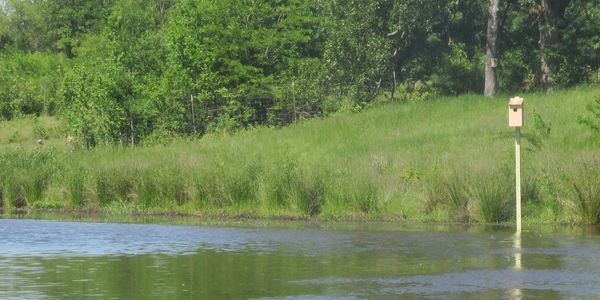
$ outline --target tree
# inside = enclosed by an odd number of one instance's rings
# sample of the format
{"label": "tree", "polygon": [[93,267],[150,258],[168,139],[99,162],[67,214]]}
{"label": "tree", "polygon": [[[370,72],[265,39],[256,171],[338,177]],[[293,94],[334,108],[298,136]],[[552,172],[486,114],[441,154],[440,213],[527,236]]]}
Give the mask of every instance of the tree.
{"label": "tree", "polygon": [[[213,131],[231,130],[268,124],[277,126],[343,109],[360,109],[383,93],[392,90],[392,100],[424,99],[433,95],[452,95],[480,91],[484,83],[484,94],[489,97],[501,89],[507,91],[542,89],[599,81],[600,56],[600,0],[371,0],[145,0],[0,0],[0,114],[5,120],[27,114],[53,113],[58,103],[60,113],[89,144],[124,142],[135,144],[161,136],[198,135]],[[499,53],[502,57],[502,68],[497,68]]]}
{"label": "tree", "polygon": [[[302,59],[307,59],[319,55],[321,51],[318,41],[319,19],[315,14],[317,1],[286,0],[270,1],[236,1],[232,0],[214,1],[185,1],[177,2],[173,9],[174,16],[167,25],[166,33],[169,61],[169,67],[163,80],[169,81],[165,86],[178,87],[171,90],[164,89],[160,102],[165,103],[175,100],[171,107],[178,107],[179,112],[169,118],[176,118],[183,133],[202,132],[209,130],[228,130],[268,123],[270,111],[288,93],[281,93],[280,89]],[[191,114],[191,103],[196,103],[195,114]],[[193,96],[194,102],[189,101]]]}
{"label": "tree", "polygon": [[85,0],[37,0],[43,2],[44,6],[39,8],[45,14],[47,27],[44,31],[51,35],[54,42],[55,49],[63,52],[67,57],[71,58],[75,57],[74,49],[79,46],[86,33],[97,33],[101,25],[100,21],[104,19],[109,9],[112,4],[112,0],[91,1]]}
{"label": "tree", "polygon": [[367,102],[377,95],[381,87],[383,78],[387,79],[391,71],[391,41],[387,38],[392,2],[388,0],[380,0],[376,1],[332,1],[327,8],[331,21],[323,55],[326,68],[328,82],[331,87],[330,92],[339,95],[338,97],[350,96],[354,100],[360,102]]}
{"label": "tree", "polygon": [[0,49],[3,48],[2,44],[9,44],[14,47],[23,51],[41,51],[47,49],[52,42],[46,31],[45,14],[42,8],[45,4],[43,0],[33,0],[29,1],[15,0],[8,0],[0,13],[2,21],[0,23],[4,28],[0,29]]}
{"label": "tree", "polygon": [[57,55],[49,53],[24,53],[11,48],[4,51],[0,51],[0,119],[11,119],[23,115],[39,115],[43,113],[53,114],[56,102],[56,94],[62,74],[59,70],[60,59]]}
{"label": "tree", "polygon": [[561,32],[561,51],[558,56],[560,64],[560,68],[555,77],[557,84],[561,86],[570,86],[578,84],[582,82],[591,82],[600,83],[600,35],[598,29],[600,26],[600,0],[573,0],[565,13],[564,28]]}
{"label": "tree", "polygon": [[76,134],[82,137],[87,147],[93,147],[100,144],[106,145],[119,142],[124,143],[129,139],[128,132],[127,105],[132,97],[131,78],[126,69],[110,55],[109,49],[104,48],[108,43],[105,37],[100,36],[86,40],[85,44],[96,45],[104,45],[104,47],[95,48],[96,53],[89,53],[85,60],[81,60],[66,72],[60,92],[60,111]]}
{"label": "tree", "polygon": [[125,113],[128,125],[126,129],[129,144],[133,145],[142,141],[144,137],[153,132],[157,123],[156,91],[158,84],[167,67],[167,51],[164,36],[164,32],[160,30],[166,10],[172,5],[173,0],[155,0],[151,1],[121,0],[113,5],[109,14],[103,25],[102,34],[106,35],[110,47],[109,51],[111,56],[124,68],[131,79],[131,89],[124,105]]}
{"label": "tree", "polygon": [[3,6],[0,6],[0,51],[2,51],[7,43],[9,42],[9,30],[8,17]]}
{"label": "tree", "polygon": [[555,75],[558,66],[556,49],[560,40],[560,29],[563,25],[565,12],[571,0],[541,0],[539,6],[539,19],[538,23],[539,29],[539,43],[541,55],[540,60],[540,70],[541,68],[540,84],[543,90],[547,90],[552,86],[555,81],[553,77]]}
{"label": "tree", "polygon": [[484,95],[488,97],[494,96],[497,88],[497,76],[496,72],[497,64],[497,48],[498,26],[498,13],[500,0],[489,0],[488,11],[488,19],[486,39],[486,52],[485,75],[485,82]]}

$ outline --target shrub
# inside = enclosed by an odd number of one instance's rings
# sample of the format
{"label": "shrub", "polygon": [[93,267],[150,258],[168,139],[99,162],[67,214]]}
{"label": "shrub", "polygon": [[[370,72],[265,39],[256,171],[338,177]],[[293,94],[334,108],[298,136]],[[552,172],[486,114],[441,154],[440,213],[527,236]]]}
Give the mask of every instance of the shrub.
{"label": "shrub", "polygon": [[32,130],[32,134],[34,138],[39,139],[48,139],[50,136],[49,131],[44,127],[36,120],[33,126]]}
{"label": "shrub", "polygon": [[591,114],[579,117],[578,119],[579,123],[587,126],[598,135],[600,135],[600,96],[597,96],[592,102],[588,104],[587,109]]}

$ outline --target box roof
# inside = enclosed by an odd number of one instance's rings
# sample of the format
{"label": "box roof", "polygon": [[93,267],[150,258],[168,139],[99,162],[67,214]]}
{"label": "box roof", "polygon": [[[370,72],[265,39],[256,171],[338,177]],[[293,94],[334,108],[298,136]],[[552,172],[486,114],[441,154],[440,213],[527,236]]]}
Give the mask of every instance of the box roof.
{"label": "box roof", "polygon": [[518,97],[511,98],[509,102],[509,106],[521,106],[523,105],[524,99],[523,98],[516,96]]}

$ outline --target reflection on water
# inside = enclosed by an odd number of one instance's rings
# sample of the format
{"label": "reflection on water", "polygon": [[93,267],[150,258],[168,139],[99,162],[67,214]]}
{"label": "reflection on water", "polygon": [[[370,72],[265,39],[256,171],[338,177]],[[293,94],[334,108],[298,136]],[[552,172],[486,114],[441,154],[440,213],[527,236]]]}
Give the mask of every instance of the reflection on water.
{"label": "reflection on water", "polygon": [[[514,249],[515,253],[514,254],[515,266],[514,268],[516,272],[521,272],[522,270],[522,264],[521,241],[521,232],[520,225],[515,234],[514,239]],[[517,283],[517,287],[511,290],[511,298],[514,299],[522,299],[522,295],[523,296],[521,287],[523,284],[522,282],[518,284]]]}
{"label": "reflection on water", "polygon": [[533,297],[552,298],[600,296],[600,240],[596,233],[566,232],[539,229],[515,235],[511,228],[493,227],[402,227],[378,229],[369,224],[362,227],[325,229],[309,225],[295,228],[185,226],[71,222],[0,219],[0,299],[16,299],[115,298],[119,299],[144,298],[316,298],[472,298],[508,298],[517,299]]}

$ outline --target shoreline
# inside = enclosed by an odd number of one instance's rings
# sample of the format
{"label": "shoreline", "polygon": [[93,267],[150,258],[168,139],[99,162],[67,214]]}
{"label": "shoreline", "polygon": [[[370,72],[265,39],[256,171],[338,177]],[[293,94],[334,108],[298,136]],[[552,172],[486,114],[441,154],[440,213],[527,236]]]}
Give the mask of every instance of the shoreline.
{"label": "shoreline", "polygon": [[[77,220],[103,221],[121,223],[138,223],[141,219],[141,223],[158,224],[204,223],[209,224],[286,224],[290,225],[297,224],[315,224],[319,225],[330,224],[351,224],[359,226],[366,225],[383,225],[413,227],[481,227],[504,228],[516,228],[514,221],[495,223],[435,221],[426,221],[412,220],[402,216],[378,215],[360,215],[322,216],[264,215],[248,213],[184,213],[175,211],[129,212],[116,212],[96,208],[92,209],[72,209],[68,208],[52,209],[27,208],[15,209],[8,214],[0,207],[0,219],[13,217],[30,219],[70,221]],[[600,224],[586,224],[574,222],[540,222],[524,219],[524,231],[527,231],[527,227],[554,227],[591,229],[600,231]],[[160,222],[147,222],[149,220],[155,220]]]}

